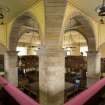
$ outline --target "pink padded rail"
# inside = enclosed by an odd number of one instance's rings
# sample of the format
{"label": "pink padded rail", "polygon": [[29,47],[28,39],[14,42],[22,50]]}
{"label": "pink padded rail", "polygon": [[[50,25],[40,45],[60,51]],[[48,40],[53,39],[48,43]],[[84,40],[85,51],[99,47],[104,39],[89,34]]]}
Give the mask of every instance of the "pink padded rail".
{"label": "pink padded rail", "polygon": [[95,84],[86,90],[81,93],[71,100],[64,104],[65,105],[83,105],[90,99],[99,91],[105,86],[105,78],[104,78],[100,80]]}
{"label": "pink padded rail", "polygon": [[[40,105],[37,103],[28,96],[26,95],[18,89],[9,83],[8,82],[8,81],[4,79],[4,78],[0,76],[0,84],[13,98],[21,105]],[[105,78],[103,78],[103,79],[99,81],[88,89],[84,91],[80,94],[68,102],[63,105],[82,105],[88,101],[90,99],[99,91],[105,86]]]}
{"label": "pink padded rail", "polygon": [[9,93],[9,95],[10,95],[21,105],[40,105],[37,103],[32,99],[28,96],[26,95],[17,88],[11,84],[6,80],[2,77],[0,75],[0,84],[5,90],[5,91]]}

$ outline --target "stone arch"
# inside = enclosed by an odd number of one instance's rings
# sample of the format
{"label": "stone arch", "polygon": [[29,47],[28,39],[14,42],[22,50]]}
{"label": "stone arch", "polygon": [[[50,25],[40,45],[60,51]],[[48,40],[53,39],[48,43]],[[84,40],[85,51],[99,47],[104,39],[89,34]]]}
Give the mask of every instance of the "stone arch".
{"label": "stone arch", "polygon": [[96,51],[96,43],[95,34],[93,29],[88,19],[82,15],[80,14],[76,15],[71,18],[71,21],[73,21],[73,24],[72,22],[71,27],[70,25],[69,23],[67,26],[69,25],[70,26],[69,28],[68,26],[66,32],[67,31],[73,31],[71,30],[75,31],[74,30],[82,34],[85,38],[87,42],[89,52],[90,51]]}
{"label": "stone arch", "polygon": [[71,18],[72,19],[68,18],[74,22],[70,22],[73,24],[69,24],[69,27],[67,27],[67,31],[71,31],[74,30],[80,32],[85,38],[87,42],[88,47],[87,60],[87,87],[92,85],[94,83],[93,81],[90,85],[88,81],[91,81],[89,80],[92,76],[92,78],[96,77],[99,78],[100,68],[100,55],[97,50],[96,45],[96,39],[94,29],[93,29],[91,21],[86,17],[83,15],[79,13],[75,13],[77,14],[73,14],[72,13]]}
{"label": "stone arch", "polygon": [[19,39],[22,35],[23,34],[27,32],[33,31],[39,34],[41,34],[41,33],[38,22],[37,21],[35,17],[29,12],[26,12],[20,16],[16,18],[12,26],[9,38],[9,50],[16,50],[16,47]]}

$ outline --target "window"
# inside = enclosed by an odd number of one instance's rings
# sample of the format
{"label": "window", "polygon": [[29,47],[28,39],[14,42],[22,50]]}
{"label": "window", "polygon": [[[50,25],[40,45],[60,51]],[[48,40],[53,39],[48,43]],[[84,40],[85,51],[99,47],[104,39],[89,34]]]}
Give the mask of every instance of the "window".
{"label": "window", "polygon": [[88,47],[86,46],[82,47],[80,47],[80,52],[84,53],[83,54],[83,56],[87,56]]}
{"label": "window", "polygon": [[27,55],[27,47],[18,47],[17,46],[16,51],[18,51],[18,56]]}

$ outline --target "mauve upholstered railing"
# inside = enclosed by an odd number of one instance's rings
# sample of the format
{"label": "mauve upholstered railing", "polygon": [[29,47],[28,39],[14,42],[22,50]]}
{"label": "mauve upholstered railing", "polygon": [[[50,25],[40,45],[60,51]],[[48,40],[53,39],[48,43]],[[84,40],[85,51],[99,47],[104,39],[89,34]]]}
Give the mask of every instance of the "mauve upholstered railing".
{"label": "mauve upholstered railing", "polygon": [[17,88],[11,84],[4,78],[0,76],[0,86],[2,86],[5,91],[15,100],[16,100],[17,103],[19,103],[19,105],[40,105],[28,96],[26,95],[21,91]]}
{"label": "mauve upholstered railing", "polygon": [[[102,90],[105,86],[105,78],[104,78],[100,80],[89,88],[84,91],[72,99],[63,105],[88,105],[86,103],[88,102],[95,97],[96,94],[98,94],[98,92]],[[97,100],[95,99],[94,99],[95,101]],[[89,105],[91,105],[90,103]],[[93,104],[92,103],[92,105],[93,105]],[[94,105],[95,105],[95,104],[94,103]]]}
{"label": "mauve upholstered railing", "polygon": [[[11,84],[4,78],[0,76],[0,84],[9,95],[15,99],[18,104],[19,102],[19,105],[40,105],[28,96],[26,95],[17,88]],[[63,105],[83,105],[93,97],[102,89],[103,89],[104,86],[105,88],[105,78],[104,78],[100,80],[92,86],[81,93]]]}

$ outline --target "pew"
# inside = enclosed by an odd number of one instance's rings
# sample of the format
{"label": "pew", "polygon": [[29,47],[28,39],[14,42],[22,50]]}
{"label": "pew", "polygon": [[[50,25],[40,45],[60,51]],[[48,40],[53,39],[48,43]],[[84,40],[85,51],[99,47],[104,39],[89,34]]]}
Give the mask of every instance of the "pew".
{"label": "pew", "polygon": [[100,96],[104,93],[105,93],[105,78],[104,78],[100,80],[99,81],[89,88],[82,92],[78,95],[63,105],[97,105],[99,104],[95,104],[99,101]]}

